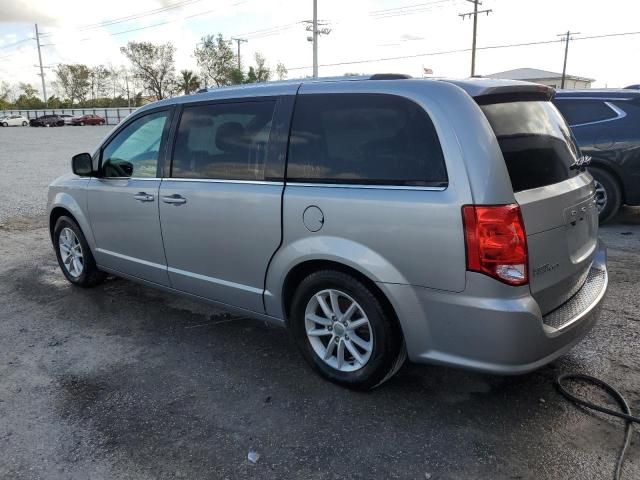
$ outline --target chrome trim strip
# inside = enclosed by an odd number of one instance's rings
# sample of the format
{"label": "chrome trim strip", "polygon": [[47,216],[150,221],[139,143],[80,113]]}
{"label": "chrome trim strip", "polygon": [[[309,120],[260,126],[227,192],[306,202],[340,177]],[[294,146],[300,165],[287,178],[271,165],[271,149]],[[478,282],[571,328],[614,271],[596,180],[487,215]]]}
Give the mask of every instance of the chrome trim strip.
{"label": "chrome trim strip", "polygon": [[162,180],[162,178],[156,177],[94,177],[100,180],[130,180],[151,181],[158,181]]}
{"label": "chrome trim strip", "polygon": [[607,122],[614,121],[621,119],[627,116],[627,113],[621,109],[617,106],[609,102],[605,101],[603,103],[613,110],[617,117],[601,120],[579,124],[570,125],[570,127],[579,127],[587,125],[593,125]]}
{"label": "chrome trim strip", "polygon": [[151,267],[166,270],[166,265],[159,264],[140,259],[138,258],[125,255],[99,248],[95,248],[96,252],[115,257],[121,259]]}
{"label": "chrome trim strip", "polygon": [[162,179],[163,183],[170,182],[184,182],[207,183],[220,183],[243,184],[270,185],[280,186],[284,185],[284,181],[276,181],[242,180],[212,179],[186,178],[179,178],[167,177]]}
{"label": "chrome trim strip", "polygon": [[167,272],[178,274],[186,277],[193,278],[211,283],[228,287],[253,293],[258,294],[262,296],[263,290],[258,288],[248,286],[199,274],[171,267],[169,267]]}
{"label": "chrome trim strip", "polygon": [[593,97],[571,96],[556,96],[553,100],[585,100],[610,101],[629,101],[635,99],[632,97]]}
{"label": "chrome trim strip", "polygon": [[306,187],[316,187],[339,188],[364,189],[394,190],[406,190],[429,191],[444,191],[448,187],[430,187],[412,186],[390,185],[377,185],[355,184],[314,183],[294,182],[287,182],[287,186]]}

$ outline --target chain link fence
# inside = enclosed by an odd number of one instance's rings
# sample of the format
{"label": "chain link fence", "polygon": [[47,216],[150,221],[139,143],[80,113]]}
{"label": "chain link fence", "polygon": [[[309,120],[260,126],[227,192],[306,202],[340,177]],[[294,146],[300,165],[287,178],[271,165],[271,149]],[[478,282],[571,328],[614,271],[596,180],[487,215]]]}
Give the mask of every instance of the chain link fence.
{"label": "chain link fence", "polygon": [[51,115],[55,114],[62,115],[71,115],[75,117],[79,117],[88,114],[92,114],[97,115],[105,119],[107,124],[111,125],[115,125],[119,123],[131,113],[137,109],[136,107],[125,107],[121,108],[92,108],[46,109],[36,109],[28,110],[22,109],[0,110],[0,116],[9,115],[22,115],[30,119],[36,118],[45,115]]}

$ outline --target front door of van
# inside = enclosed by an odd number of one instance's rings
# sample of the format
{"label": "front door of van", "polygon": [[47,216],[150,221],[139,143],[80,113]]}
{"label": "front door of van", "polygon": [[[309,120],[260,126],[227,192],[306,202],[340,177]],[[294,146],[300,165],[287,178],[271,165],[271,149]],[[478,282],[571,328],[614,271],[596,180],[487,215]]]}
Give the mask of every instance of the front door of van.
{"label": "front door of van", "polygon": [[126,274],[162,285],[169,285],[159,220],[158,199],[160,181],[157,170],[169,122],[169,112],[165,110],[151,113],[135,119],[118,132],[101,150],[101,178],[91,178],[88,189],[88,208],[96,245],[95,256],[98,265]]}
{"label": "front door of van", "polygon": [[262,299],[265,275],[269,262],[281,242],[281,202],[284,185],[282,179],[286,139],[289,117],[277,113],[286,110],[282,105],[286,103],[289,113],[293,97],[285,100],[269,97],[229,102],[201,103],[183,107],[176,135],[169,178],[164,178],[160,188],[160,218],[170,281],[174,288],[212,300],[258,312],[264,312]]}

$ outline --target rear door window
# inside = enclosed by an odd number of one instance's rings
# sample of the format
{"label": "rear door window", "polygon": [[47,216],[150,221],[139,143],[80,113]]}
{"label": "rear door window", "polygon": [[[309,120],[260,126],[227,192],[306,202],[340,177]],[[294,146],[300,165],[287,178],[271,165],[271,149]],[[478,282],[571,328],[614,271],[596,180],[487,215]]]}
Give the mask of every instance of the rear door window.
{"label": "rear door window", "polygon": [[561,182],[576,175],[579,171],[569,168],[578,158],[578,151],[565,120],[551,102],[543,101],[510,102],[480,105],[491,126],[499,143],[511,180],[514,192],[536,188]]}
{"label": "rear door window", "polygon": [[223,179],[232,180],[263,180],[273,116],[276,101],[264,101],[210,104],[185,107],[181,117],[174,149],[171,176],[177,178]]}
{"label": "rear door window", "polygon": [[597,100],[581,100],[557,98],[554,102],[556,106],[565,118],[568,124],[572,126],[598,122],[615,118],[619,115],[605,102]]}
{"label": "rear door window", "polygon": [[398,96],[381,94],[305,94],[297,96],[289,144],[287,180],[300,182],[443,187],[448,184],[442,149],[432,121],[424,110],[412,101]]}

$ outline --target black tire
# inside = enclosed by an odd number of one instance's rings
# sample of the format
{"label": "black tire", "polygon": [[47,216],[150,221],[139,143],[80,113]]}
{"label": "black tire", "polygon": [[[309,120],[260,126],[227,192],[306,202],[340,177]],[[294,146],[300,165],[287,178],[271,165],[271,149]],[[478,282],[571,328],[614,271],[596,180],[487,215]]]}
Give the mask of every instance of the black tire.
{"label": "black tire", "polygon": [[[53,240],[56,256],[60,267],[63,273],[69,282],[79,287],[88,288],[95,286],[103,282],[107,275],[97,268],[94,258],[83,233],[75,221],[71,218],[67,216],[60,216],[56,222],[53,233]],[[63,262],[60,246],[60,238],[61,232],[66,228],[72,230],[80,244],[83,257],[83,267],[80,275],[74,276],[68,271]]]}
{"label": "black tire", "polygon": [[23,121],[22,124],[22,126],[27,126],[28,125],[26,121]]}
{"label": "black tire", "polygon": [[[402,334],[394,319],[390,317],[391,313],[386,311],[383,305],[374,293],[360,281],[348,274],[332,270],[321,270],[306,277],[299,285],[293,297],[290,312],[289,325],[291,333],[304,358],[321,376],[335,383],[354,389],[365,390],[374,388],[393,376],[404,362],[406,355]],[[328,364],[316,353],[306,333],[305,316],[307,305],[315,294],[328,289],[334,289],[345,293],[358,303],[368,318],[371,327],[373,344],[370,357],[365,365],[354,371],[346,372],[337,369]]]}
{"label": "black tire", "polygon": [[591,167],[589,171],[597,183],[596,198],[597,203],[602,201],[602,196],[598,189],[600,185],[604,191],[605,196],[604,205],[599,206],[599,219],[600,223],[604,223],[610,220],[618,211],[622,203],[622,193],[619,183],[613,175],[604,169]]}
{"label": "black tire", "polygon": [[84,122],[80,122],[79,124],[80,126],[84,126],[85,125]]}
{"label": "black tire", "polygon": [[4,127],[8,127],[8,123],[7,122],[3,122],[2,125]]}

